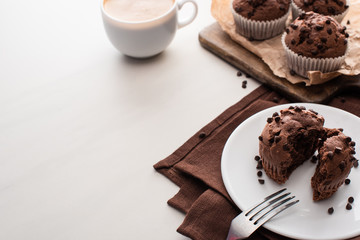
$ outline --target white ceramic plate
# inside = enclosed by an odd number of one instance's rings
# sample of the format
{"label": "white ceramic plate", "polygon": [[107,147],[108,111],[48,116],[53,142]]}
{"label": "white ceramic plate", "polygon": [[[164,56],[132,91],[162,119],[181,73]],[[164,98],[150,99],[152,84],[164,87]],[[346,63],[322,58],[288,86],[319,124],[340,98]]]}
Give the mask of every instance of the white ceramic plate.
{"label": "white ceramic plate", "polygon": [[[354,115],[339,109],[323,105],[302,103],[293,103],[270,108],[253,115],[236,128],[227,141],[222,154],[221,165],[222,176],[226,188],[231,197],[240,209],[246,209],[273,192],[285,187],[295,195],[300,202],[291,208],[283,212],[263,226],[272,231],[285,236],[298,239],[305,239],[328,240],[349,238],[360,234],[360,168],[353,168],[348,178],[352,180],[350,184],[341,186],[337,192],[329,199],[318,202],[313,202],[310,181],[317,165],[308,161],[296,169],[285,184],[279,185],[266,176],[264,171],[263,177],[265,184],[259,184],[256,167],[258,163],[253,159],[258,153],[258,137],[261,133],[266,123],[266,119],[274,113],[291,105],[304,106],[308,109],[314,109],[325,118],[325,126],[331,128],[343,128],[345,134],[351,137],[356,143],[360,144],[360,118]],[[352,195],[355,199],[352,210],[346,210],[347,199]],[[330,216],[327,211],[332,206],[335,212]],[[358,153],[354,156],[358,159]]]}

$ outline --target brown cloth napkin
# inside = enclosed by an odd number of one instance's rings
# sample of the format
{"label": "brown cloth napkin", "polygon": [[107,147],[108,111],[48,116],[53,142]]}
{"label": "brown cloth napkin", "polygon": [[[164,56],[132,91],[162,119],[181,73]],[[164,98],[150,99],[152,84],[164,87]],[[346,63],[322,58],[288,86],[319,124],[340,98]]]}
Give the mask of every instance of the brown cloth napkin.
{"label": "brown cloth napkin", "polygon": [[[238,125],[246,119],[256,113],[264,109],[280,104],[289,103],[289,101],[278,94],[261,85],[260,87],[255,90],[237,103],[226,110],[220,115],[200,130],[172,154],[163,160],[154,165],[155,169],[164,175],[180,187],[179,192],[172,198],[168,202],[169,205],[185,213],[185,219],[177,231],[182,234],[195,240],[221,240],[226,238],[230,225],[231,220],[241,212],[232,201],[228,194],[222,181],[220,166],[221,156],[223,148],[229,136]],[[360,116],[360,97],[353,93],[346,93],[331,100],[328,104]],[[264,228],[260,228],[248,239],[289,239],[269,231]],[[352,239],[360,240],[360,236]]]}

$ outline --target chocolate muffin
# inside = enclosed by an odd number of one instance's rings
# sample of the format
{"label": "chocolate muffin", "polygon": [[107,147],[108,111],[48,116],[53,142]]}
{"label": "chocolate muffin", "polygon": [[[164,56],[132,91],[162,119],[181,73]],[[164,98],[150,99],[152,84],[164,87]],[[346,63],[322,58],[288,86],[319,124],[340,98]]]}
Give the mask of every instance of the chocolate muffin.
{"label": "chocolate muffin", "polygon": [[355,150],[354,148],[355,144],[351,139],[351,138],[345,135],[338,129],[326,129],[325,139],[321,143],[318,152],[318,164],[314,175],[311,180],[311,185],[313,189],[313,200],[317,201],[331,197],[345,181],[353,166]]}
{"label": "chocolate muffin", "polygon": [[282,33],[288,16],[290,12],[290,0],[233,0],[231,6],[232,12],[236,26],[236,31],[240,34],[251,40],[261,40],[273,37]]}
{"label": "chocolate muffin", "polygon": [[297,18],[299,15],[305,12],[309,12],[311,11],[327,16],[331,16],[335,18],[339,23],[346,14],[349,7],[347,0],[293,0],[292,3],[292,9],[293,19]]}
{"label": "chocolate muffin", "polygon": [[338,69],[344,61],[348,45],[348,34],[345,27],[339,24],[336,20],[331,17],[325,16],[313,12],[309,12],[300,15],[298,18],[287,27],[282,40],[289,66],[293,70],[301,76],[307,77],[307,71],[318,70],[322,72],[330,72]]}
{"label": "chocolate muffin", "polygon": [[259,139],[259,152],[262,162],[263,167],[267,175],[276,182],[281,184],[286,182],[286,181],[294,170],[313,155],[317,148],[319,143],[319,138],[324,134],[323,126],[324,122],[324,118],[311,110],[307,110],[303,107],[296,106],[281,110],[279,115],[277,112],[267,119],[267,123],[265,126]]}

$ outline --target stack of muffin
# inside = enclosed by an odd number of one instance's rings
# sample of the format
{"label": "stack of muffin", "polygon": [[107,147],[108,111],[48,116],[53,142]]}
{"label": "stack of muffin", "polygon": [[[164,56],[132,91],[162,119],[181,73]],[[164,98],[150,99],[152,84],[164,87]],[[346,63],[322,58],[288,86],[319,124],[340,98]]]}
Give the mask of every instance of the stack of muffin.
{"label": "stack of muffin", "polygon": [[[245,37],[250,41],[257,40],[265,40],[283,34],[281,40],[286,54],[287,62],[291,75],[297,74],[307,78],[307,71],[320,71],[324,73],[334,71],[339,69],[345,60],[345,56],[348,48],[348,34],[345,26],[339,24],[349,10],[349,3],[345,0],[292,0],[252,0],[232,0],[231,8],[235,23],[237,33]],[[291,11],[293,18],[289,26],[286,26],[286,22]]]}

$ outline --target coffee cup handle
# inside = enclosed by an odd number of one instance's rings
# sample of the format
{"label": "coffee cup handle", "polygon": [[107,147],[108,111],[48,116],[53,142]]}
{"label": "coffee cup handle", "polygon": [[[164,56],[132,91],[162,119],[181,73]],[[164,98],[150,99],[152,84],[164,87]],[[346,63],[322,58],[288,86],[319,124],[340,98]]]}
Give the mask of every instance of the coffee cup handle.
{"label": "coffee cup handle", "polygon": [[184,19],[178,19],[178,28],[181,28],[189,24],[194,20],[197,15],[198,10],[198,6],[195,0],[178,0],[177,2],[178,6],[178,10],[182,10],[180,9],[187,3],[192,3],[194,8],[190,16],[189,16]]}

